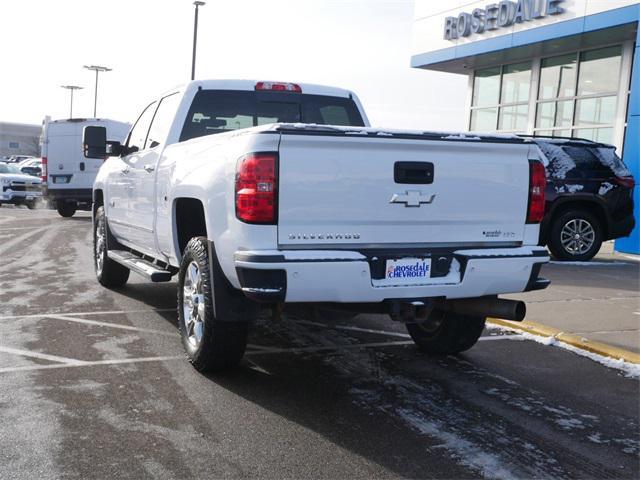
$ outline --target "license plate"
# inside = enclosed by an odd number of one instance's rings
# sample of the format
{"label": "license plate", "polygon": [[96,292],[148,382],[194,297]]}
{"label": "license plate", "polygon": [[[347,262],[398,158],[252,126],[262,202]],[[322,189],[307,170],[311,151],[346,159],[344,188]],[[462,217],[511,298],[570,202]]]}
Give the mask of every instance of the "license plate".
{"label": "license plate", "polygon": [[66,176],[55,176],[57,177],[53,177],[53,183],[58,184],[62,184],[67,183],[68,179]]}
{"label": "license plate", "polygon": [[390,285],[416,285],[428,283],[431,273],[431,258],[403,258],[401,259],[386,260],[385,277],[385,284]]}
{"label": "license plate", "polygon": [[32,196],[27,196],[26,199],[28,201],[30,201],[34,199],[34,197]]}

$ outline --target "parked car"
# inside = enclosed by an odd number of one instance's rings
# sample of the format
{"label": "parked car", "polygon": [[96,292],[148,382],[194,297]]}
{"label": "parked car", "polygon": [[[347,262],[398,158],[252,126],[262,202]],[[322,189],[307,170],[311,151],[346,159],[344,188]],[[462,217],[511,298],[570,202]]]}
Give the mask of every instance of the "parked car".
{"label": "parked car", "polygon": [[143,110],[124,144],[108,140],[104,126],[84,127],[84,154],[99,159],[112,152],[97,174],[93,192],[94,265],[98,281],[105,287],[123,287],[131,270],[154,282],[170,281],[177,274],[178,323],[186,353],[197,370],[220,370],[237,364],[244,354],[249,326],[263,304],[278,310],[283,303],[319,304],[357,311],[379,311],[404,324],[420,350],[435,353],[457,353],[473,347],[481,335],[487,315],[522,321],[526,310],[523,302],[500,299],[496,295],[545,288],[549,282],[538,277],[541,266],[549,260],[547,250],[537,245],[544,204],[545,173],[535,144],[517,137],[485,136],[371,129],[356,95],[347,90],[315,85],[231,80],[192,81],[157,98]]}
{"label": "parked car", "polygon": [[41,177],[42,169],[42,158],[30,158],[23,161],[17,164],[21,171],[21,172],[32,176]]}
{"label": "parked car", "polygon": [[42,195],[41,188],[41,179],[22,173],[16,165],[5,163],[0,163],[0,205],[4,204],[25,205],[31,209],[35,208]]}
{"label": "parked car", "polygon": [[131,124],[108,119],[79,118],[59,120],[52,120],[48,116],[43,123],[42,146],[42,179],[44,183],[44,194],[46,198],[62,217],[72,217],[77,210],[91,210],[92,186],[99,169],[104,162],[104,158],[84,158],[82,150],[82,133],[84,127],[90,125],[106,127],[109,137],[114,140],[123,141],[129,130]]}
{"label": "parked car", "polygon": [[17,164],[26,160],[35,158],[34,156],[26,155],[12,155],[4,162],[7,163],[12,163]]}
{"label": "parked car", "polygon": [[547,174],[547,185],[545,199],[545,216],[541,225],[540,244],[547,245],[555,259],[566,261],[587,261],[597,254],[603,241],[628,236],[634,228],[633,201],[634,179],[630,171],[616,154],[614,146],[582,139],[534,137],[533,141],[538,145],[543,155]]}

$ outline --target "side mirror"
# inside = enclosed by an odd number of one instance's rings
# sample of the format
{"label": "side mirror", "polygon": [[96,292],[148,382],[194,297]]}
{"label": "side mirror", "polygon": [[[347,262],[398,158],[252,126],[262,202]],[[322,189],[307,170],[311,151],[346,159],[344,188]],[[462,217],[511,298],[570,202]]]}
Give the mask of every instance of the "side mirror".
{"label": "side mirror", "polygon": [[107,153],[107,156],[122,156],[125,151],[124,147],[120,142],[116,141],[107,141],[106,149]]}
{"label": "side mirror", "polygon": [[85,158],[99,158],[103,159],[107,157],[107,151],[106,128],[101,126],[87,126],[83,128],[83,153]]}

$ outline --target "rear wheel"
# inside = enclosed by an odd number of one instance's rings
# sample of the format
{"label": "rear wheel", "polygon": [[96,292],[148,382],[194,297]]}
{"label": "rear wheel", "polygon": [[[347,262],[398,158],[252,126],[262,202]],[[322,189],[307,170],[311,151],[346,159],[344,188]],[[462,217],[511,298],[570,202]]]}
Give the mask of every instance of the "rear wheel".
{"label": "rear wheel", "polygon": [[130,270],[118,263],[108,257],[108,248],[118,246],[117,240],[110,233],[107,222],[104,207],[100,206],[96,211],[94,223],[94,264],[96,276],[101,285],[111,288],[123,286],[129,278]]}
{"label": "rear wheel", "polygon": [[207,240],[201,236],[190,240],[185,249],[178,276],[178,309],[179,327],[184,348],[191,363],[198,371],[219,371],[234,367],[241,361],[246,348],[250,320],[254,317],[248,301],[240,292],[235,291],[225,278],[215,258],[210,261]]}
{"label": "rear wheel", "polygon": [[576,209],[567,211],[554,218],[550,231],[548,246],[554,258],[564,261],[587,261],[593,258],[598,252],[602,244],[603,236],[602,226],[597,218],[588,211]]}
{"label": "rear wheel", "polygon": [[456,313],[434,310],[430,315],[426,322],[418,323],[407,323],[406,328],[411,337],[421,351],[436,354],[456,354],[469,349],[476,344],[484,329],[486,318],[482,317],[461,315]]}
{"label": "rear wheel", "polygon": [[67,218],[72,217],[76,213],[77,207],[75,203],[69,202],[57,202],[57,212],[63,217]]}

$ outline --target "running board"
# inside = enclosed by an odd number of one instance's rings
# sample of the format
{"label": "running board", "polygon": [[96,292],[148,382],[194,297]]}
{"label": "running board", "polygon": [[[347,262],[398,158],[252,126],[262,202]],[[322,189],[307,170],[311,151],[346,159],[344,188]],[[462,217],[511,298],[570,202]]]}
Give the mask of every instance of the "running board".
{"label": "running board", "polygon": [[153,282],[166,282],[170,281],[172,277],[172,273],[159,267],[151,262],[141,258],[128,251],[122,250],[108,250],[107,253],[109,258],[122,265],[134,272],[139,274]]}

